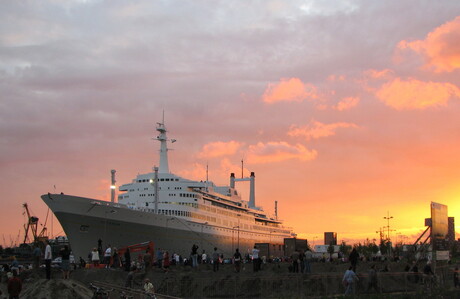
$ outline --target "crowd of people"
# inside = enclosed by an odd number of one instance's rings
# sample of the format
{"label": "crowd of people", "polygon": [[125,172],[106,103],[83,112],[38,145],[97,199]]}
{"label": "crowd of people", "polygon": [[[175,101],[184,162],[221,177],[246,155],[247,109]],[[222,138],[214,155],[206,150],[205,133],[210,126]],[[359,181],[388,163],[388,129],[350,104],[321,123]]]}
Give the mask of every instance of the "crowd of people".
{"label": "crowd of people", "polygon": [[[189,266],[197,271],[200,265],[212,264],[212,271],[217,272],[221,264],[227,263],[232,265],[235,273],[239,273],[245,264],[252,263],[252,271],[257,272],[261,270],[261,265],[266,263],[266,257],[261,257],[259,248],[255,247],[243,256],[237,247],[231,256],[225,259],[223,253],[216,248],[209,254],[203,249],[199,254],[199,247],[194,243],[187,258],[175,253],[170,255],[168,251],[157,247],[155,251],[148,246],[143,252],[137,252],[132,257],[129,247],[120,251],[109,244],[103,250],[101,239],[96,247],[92,248],[86,260],[80,257],[79,265],[83,268],[87,267],[113,269],[123,269],[127,272],[125,287],[131,288],[135,287],[134,278],[139,270],[147,273],[152,267],[156,267],[167,273],[171,266]],[[346,295],[356,294],[358,282],[361,288],[364,284],[360,280],[365,279],[366,285],[365,292],[373,292],[377,293],[382,291],[379,278],[380,272],[391,272],[387,263],[370,263],[365,267],[361,267],[358,273],[358,264],[362,259],[355,248],[347,257],[342,256],[339,260],[350,264],[343,276],[342,282]],[[323,253],[322,258],[315,257],[310,249],[293,251],[292,255],[282,260],[290,262],[288,269],[292,273],[311,274],[313,261],[327,262],[328,260]],[[421,271],[418,270],[422,262],[418,260],[407,264],[404,269],[406,273],[405,278],[410,283],[420,283],[429,288],[436,282],[436,276],[432,269],[431,260],[425,261]],[[19,277],[20,265],[14,257],[10,265],[3,265],[3,270],[8,272],[8,291],[11,298],[18,298],[22,288],[22,282]],[[33,268],[38,269],[43,260],[46,279],[51,279],[51,266],[53,254],[49,241],[43,252],[40,247],[36,245],[32,253]],[[68,246],[64,245],[58,252],[61,262],[60,266],[63,279],[69,279],[71,266],[70,261],[71,252]],[[142,286],[146,294],[154,294],[154,286],[150,280],[146,279],[141,283],[135,283]],[[454,288],[460,288],[458,265],[453,272]]]}

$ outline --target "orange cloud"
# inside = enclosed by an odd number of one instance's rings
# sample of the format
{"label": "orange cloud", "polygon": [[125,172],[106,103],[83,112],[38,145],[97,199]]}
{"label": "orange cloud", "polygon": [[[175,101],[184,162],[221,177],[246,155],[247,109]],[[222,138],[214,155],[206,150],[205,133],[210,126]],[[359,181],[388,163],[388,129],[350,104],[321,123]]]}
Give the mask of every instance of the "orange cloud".
{"label": "orange cloud", "polygon": [[330,136],[335,135],[336,130],[339,128],[357,128],[358,126],[352,123],[346,123],[342,122],[340,123],[324,124],[318,121],[312,120],[308,126],[298,127],[294,125],[291,126],[288,132],[288,136],[303,136],[308,140],[313,139],[317,139],[322,137],[326,137]]}
{"label": "orange cloud", "polygon": [[[225,158],[226,159],[222,159],[220,163],[220,169],[224,177],[228,176],[230,173],[241,174],[241,164],[237,163],[237,164],[232,163],[230,160]],[[245,174],[250,173],[250,172],[251,171],[246,168],[244,168],[244,172]]]}
{"label": "orange cloud", "polygon": [[179,176],[194,180],[205,180],[206,178],[206,166],[198,163],[193,163],[193,166],[189,168],[177,171],[177,173]]}
{"label": "orange cloud", "polygon": [[351,109],[351,108],[356,106],[359,103],[360,99],[359,97],[345,97],[347,98],[343,98],[335,107],[334,105],[334,109],[341,111]]}
{"label": "orange cloud", "polygon": [[369,77],[376,79],[387,78],[393,75],[394,71],[389,69],[379,70],[370,69],[366,71],[365,70],[364,74]]}
{"label": "orange cloud", "polygon": [[329,75],[327,79],[329,81],[345,81],[345,79],[346,79],[344,75],[336,75],[332,74],[334,75]]}
{"label": "orange cloud", "polygon": [[442,106],[447,104],[448,100],[452,97],[460,97],[460,89],[454,85],[449,83],[423,82],[415,79],[411,79],[404,81],[399,78],[397,78],[380,87],[376,92],[376,96],[387,105],[398,110],[411,109],[423,109],[436,106]]}
{"label": "orange cloud", "polygon": [[438,27],[433,31],[428,34],[424,40],[418,40],[410,42],[404,40],[399,43],[397,47],[400,50],[409,49],[423,56],[425,60],[425,68],[433,68],[437,72],[450,72],[460,68],[460,15],[452,21],[444,24]]}
{"label": "orange cloud", "polygon": [[223,142],[217,141],[219,142],[212,142],[205,145],[204,145],[202,150],[198,155],[198,157],[203,158],[212,158],[226,156],[234,155],[243,144],[235,141]]}
{"label": "orange cloud", "polygon": [[311,84],[304,84],[300,79],[296,78],[292,78],[288,79],[284,78],[278,83],[270,83],[264,93],[262,100],[267,103],[273,103],[283,101],[291,101],[300,102],[308,98],[314,99],[317,98],[317,91],[315,86]]}
{"label": "orange cloud", "polygon": [[304,146],[300,144],[294,146],[289,144],[285,142],[272,142],[264,143],[260,142],[255,145],[251,145],[248,150],[247,161],[251,164],[261,164],[275,162],[279,162],[292,159],[297,159],[303,161],[307,161],[315,159],[318,153],[314,150],[310,150]]}

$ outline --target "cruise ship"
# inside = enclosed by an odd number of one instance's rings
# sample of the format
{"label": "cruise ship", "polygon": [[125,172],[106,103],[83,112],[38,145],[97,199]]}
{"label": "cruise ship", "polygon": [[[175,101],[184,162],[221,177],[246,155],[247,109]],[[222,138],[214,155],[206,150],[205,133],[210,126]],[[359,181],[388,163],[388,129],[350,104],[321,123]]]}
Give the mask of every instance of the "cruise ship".
{"label": "cruise ship", "polygon": [[[40,196],[56,216],[69,240],[74,256],[86,258],[91,249],[97,246],[98,240],[102,240],[102,246],[120,247],[153,240],[156,248],[179,254],[185,257],[189,256],[193,244],[198,245],[200,254],[203,249],[210,254],[216,246],[219,252],[229,257],[237,247],[243,254],[247,252],[257,243],[269,243],[277,252],[281,251],[285,238],[291,238],[296,236],[292,229],[284,226],[277,216],[276,207],[274,216],[269,215],[255,204],[255,173],[251,173],[250,177],[236,178],[234,174],[230,174],[229,186],[218,186],[208,180],[200,181],[189,180],[170,173],[168,161],[168,144],[176,141],[168,139],[164,120],[155,127],[159,134],[156,138],[160,143],[160,151],[159,167],[153,167],[152,172],[138,175],[132,182],[120,186],[117,200],[115,200],[115,170],[112,170],[112,198],[110,202],[96,199],[64,194],[45,194]],[[235,187],[236,182],[246,181],[250,184],[248,201],[242,198]]]}

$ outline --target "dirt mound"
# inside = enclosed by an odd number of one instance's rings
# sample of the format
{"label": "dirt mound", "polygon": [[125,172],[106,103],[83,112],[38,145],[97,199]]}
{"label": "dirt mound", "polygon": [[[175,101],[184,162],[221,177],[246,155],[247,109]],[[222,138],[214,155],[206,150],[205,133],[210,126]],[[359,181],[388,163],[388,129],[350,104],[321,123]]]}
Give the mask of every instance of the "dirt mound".
{"label": "dirt mound", "polygon": [[93,292],[81,283],[72,279],[68,280],[55,279],[51,280],[44,279],[40,279],[27,285],[26,290],[25,288],[21,294],[21,298],[40,299],[58,298],[62,298],[85,299],[92,298]]}

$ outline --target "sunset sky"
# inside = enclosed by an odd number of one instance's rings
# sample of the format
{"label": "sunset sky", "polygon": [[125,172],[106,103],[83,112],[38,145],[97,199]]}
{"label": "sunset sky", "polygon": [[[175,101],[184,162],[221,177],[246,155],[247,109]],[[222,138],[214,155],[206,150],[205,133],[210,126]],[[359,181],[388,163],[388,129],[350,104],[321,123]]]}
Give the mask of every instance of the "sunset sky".
{"label": "sunset sky", "polygon": [[[177,139],[169,153],[170,171],[185,178],[204,180],[209,165],[209,179],[220,185],[228,185],[230,171],[241,176],[241,160],[244,159],[244,176],[254,170],[256,177],[256,203],[272,214],[277,199],[279,216],[301,236],[320,245],[325,231],[337,232],[339,241],[353,242],[378,238],[377,231],[388,224],[384,218],[389,211],[393,241],[412,240],[424,230],[424,218],[430,217],[430,201],[448,205],[448,215],[456,218],[456,230],[460,233],[460,1],[353,1],[271,0],[263,1],[187,1],[69,0],[29,1],[8,0],[0,2],[0,166],[1,190],[0,244],[7,245],[23,236],[23,203],[27,202],[34,214],[44,221],[48,209],[39,196],[50,191],[109,200],[110,170],[116,168],[118,185],[130,182],[137,174],[150,172],[158,162],[159,143],[150,138],[158,136],[154,128],[164,112],[169,138]],[[56,235],[63,235],[57,220],[49,218],[46,227]],[[248,195],[247,186],[241,185],[244,195]]]}

